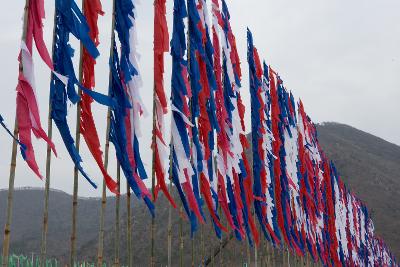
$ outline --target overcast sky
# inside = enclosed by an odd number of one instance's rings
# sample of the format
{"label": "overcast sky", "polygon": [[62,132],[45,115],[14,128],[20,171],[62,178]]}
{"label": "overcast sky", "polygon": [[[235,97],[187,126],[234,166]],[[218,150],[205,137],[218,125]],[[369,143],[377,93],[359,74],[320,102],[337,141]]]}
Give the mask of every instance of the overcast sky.
{"label": "overcast sky", "polygon": [[[248,69],[246,59],[246,26],[253,30],[254,40],[261,56],[279,72],[287,87],[293,91],[297,99],[301,98],[305,104],[306,110],[315,122],[333,121],[345,123],[400,145],[400,15],[400,0],[333,0],[329,1],[313,0],[294,1],[286,0],[228,0],[232,20],[232,27],[236,37],[243,70],[243,90],[244,100],[247,106],[247,128],[249,128],[249,116]],[[15,88],[17,81],[18,67],[17,58],[20,42],[23,9],[25,1],[5,1],[0,13],[0,69],[1,73],[0,86],[0,113],[4,116],[8,126],[12,129],[15,116]],[[137,7],[138,17],[139,51],[141,55],[140,68],[144,83],[141,93],[149,111],[151,112],[153,83],[152,78],[152,49],[153,23],[152,0],[142,0]],[[106,93],[108,85],[108,64],[111,24],[111,0],[103,0],[103,8],[106,13],[100,20],[100,57],[96,68],[97,82],[96,91]],[[60,157],[52,161],[51,187],[72,193],[73,165],[56,129],[53,137]],[[50,72],[38,57],[35,50],[36,82],[43,127],[47,131],[47,120]],[[11,139],[0,128],[0,188],[7,188],[11,150]],[[44,183],[36,177],[18,155],[16,178],[16,187],[27,186],[44,187]],[[140,141],[143,158],[149,175],[151,167],[150,139],[152,123],[150,113],[149,117],[142,120],[143,136]],[[100,187],[102,177],[84,143],[81,148],[85,168]],[[53,25],[54,1],[46,0],[45,41],[51,48]],[[95,105],[94,110],[102,145],[104,148],[105,134],[106,108]],[[45,142],[34,142],[39,166],[44,176],[45,166]],[[79,196],[101,196],[101,190],[93,190],[81,176],[79,187]],[[115,150],[111,149],[110,175],[116,177]],[[71,128],[74,136],[76,107],[71,107],[69,111]],[[167,14],[170,31],[172,31],[172,0],[168,0]],[[170,74],[170,57],[167,55],[166,85],[169,96]],[[78,43],[73,40],[72,45],[78,49]],[[79,53],[77,49],[75,57],[76,65]]]}

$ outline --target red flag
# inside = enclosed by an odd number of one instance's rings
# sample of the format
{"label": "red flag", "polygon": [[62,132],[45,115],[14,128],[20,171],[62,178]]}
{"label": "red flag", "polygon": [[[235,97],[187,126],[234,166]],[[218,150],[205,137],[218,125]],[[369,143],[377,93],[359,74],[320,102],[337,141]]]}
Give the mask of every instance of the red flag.
{"label": "red flag", "polygon": [[[105,169],[102,157],[103,152],[101,151],[99,138],[93,116],[91,106],[93,99],[88,95],[83,93],[81,101],[81,120],[80,127],[81,133],[84,138],[87,145],[102,173],[108,189],[113,193],[118,194],[118,185],[110,176]],[[99,31],[97,23],[99,15],[104,15],[100,0],[95,0],[93,1],[84,1],[83,11],[90,29],[90,36],[97,47],[99,45],[98,34],[99,36]],[[88,52],[85,47],[83,49],[82,62],[83,76],[82,83],[85,88],[92,89],[95,87],[95,68],[96,61]]]}
{"label": "red flag", "polygon": [[41,124],[34,80],[34,68],[32,55],[33,45],[33,40],[42,59],[51,70],[53,70],[53,64],[43,39],[43,25],[42,20],[45,17],[43,0],[30,1],[28,6],[26,38],[22,43],[19,57],[20,67],[18,80],[18,84],[16,88],[17,93],[16,106],[16,110],[20,141],[26,146],[26,160],[29,167],[42,179],[35,157],[34,150],[31,139],[31,132],[38,138],[45,140],[50,146],[56,155],[55,147],[42,128]]}
{"label": "red flag", "polygon": [[154,166],[157,183],[155,190],[155,197],[157,200],[158,193],[161,189],[174,208],[176,208],[176,205],[168,190],[165,180],[166,178],[166,167],[165,160],[167,157],[167,147],[163,135],[165,129],[164,116],[167,112],[167,101],[164,88],[164,53],[169,52],[169,39],[168,28],[166,20],[166,0],[156,0],[154,3],[154,84],[155,93],[154,94],[155,108],[153,109],[155,121],[153,132],[153,140],[152,147],[154,155]]}

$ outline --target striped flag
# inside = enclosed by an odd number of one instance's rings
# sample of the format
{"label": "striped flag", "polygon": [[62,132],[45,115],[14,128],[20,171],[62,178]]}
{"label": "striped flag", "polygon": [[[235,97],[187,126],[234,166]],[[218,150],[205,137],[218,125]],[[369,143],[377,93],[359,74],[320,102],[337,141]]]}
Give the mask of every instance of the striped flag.
{"label": "striped flag", "polygon": [[302,226],[301,235],[305,242],[310,253],[314,260],[316,260],[318,256],[324,255],[324,248],[321,246],[324,244],[323,231],[323,227],[324,223],[323,218],[324,207],[323,194],[323,173],[321,168],[322,164],[322,160],[316,137],[316,130],[310,119],[305,113],[303,103],[299,100],[298,107],[298,120],[297,124],[298,132],[299,167],[301,176],[300,181],[300,192],[301,206],[304,212],[304,221]]}
{"label": "striped flag", "polygon": [[155,92],[154,97],[155,107],[153,111],[155,120],[155,127],[153,130],[153,142],[152,147],[154,155],[154,163],[155,175],[157,179],[157,184],[155,188],[155,199],[157,199],[158,193],[161,190],[175,209],[176,205],[168,190],[165,180],[167,176],[168,167],[166,159],[168,158],[168,152],[164,134],[165,128],[164,116],[168,111],[168,106],[164,88],[164,53],[169,51],[169,40],[168,28],[166,18],[166,0],[156,0],[154,4],[154,88]]}
{"label": "striped flag", "polygon": [[261,66],[261,62],[256,48],[254,47],[252,34],[248,28],[247,32],[249,72],[250,80],[251,111],[252,139],[253,171],[253,183],[254,205],[255,213],[262,228],[265,237],[269,240],[269,235],[266,228],[267,212],[265,204],[267,184],[267,165],[265,164],[266,156],[266,147],[263,147],[264,137],[267,133],[266,129],[265,98],[265,92],[263,91],[262,80],[263,71]]}
{"label": "striped flag", "polygon": [[144,201],[152,215],[154,216],[154,206],[151,200],[151,194],[143,181],[148,178],[142,162],[139,149],[140,125],[140,116],[147,113],[140,98],[139,88],[141,87],[141,80],[138,67],[136,46],[137,40],[135,18],[135,6],[133,0],[117,0],[115,3],[115,27],[121,47],[121,55],[119,56],[117,49],[116,42],[113,43],[113,54],[110,60],[110,66],[112,78],[109,90],[109,96],[118,104],[111,109],[110,140],[114,145],[118,161],[130,186],[137,197]]}
{"label": "striped flag", "polygon": [[217,184],[215,179],[214,152],[215,143],[214,136],[215,132],[219,130],[217,122],[215,101],[216,79],[214,71],[213,59],[214,53],[213,45],[209,34],[211,29],[209,22],[207,6],[205,0],[200,0],[196,6],[196,1],[188,0],[189,22],[189,42],[190,40],[189,53],[190,57],[189,64],[189,71],[192,94],[191,105],[193,128],[193,156],[194,174],[192,177],[193,188],[200,207],[203,201],[198,194],[198,184],[215,226],[220,229],[225,227],[221,225],[217,212]]}
{"label": "striped flag", "polygon": [[94,91],[88,89],[81,85],[76,77],[73,65],[72,58],[74,54],[74,50],[69,43],[70,34],[73,34],[83,45],[87,50],[91,57],[96,58],[99,54],[94,42],[91,39],[89,33],[90,29],[84,16],[77,5],[74,0],[56,0],[56,8],[55,39],[53,55],[54,63],[54,69],[56,73],[52,75],[50,89],[51,116],[59,130],[60,134],[67,149],[76,167],[92,186],[97,188],[96,184],[90,179],[81,166],[82,159],[77,150],[67,122],[67,99],[74,104],[80,102],[80,97],[75,89],[75,85],[97,102],[104,105],[110,106],[113,104],[110,98]]}
{"label": "striped flag", "polygon": [[[214,0],[212,4],[213,12],[213,40],[215,52],[214,55],[214,67],[216,75],[217,87],[216,95],[217,111],[217,118],[219,126],[219,130],[217,133],[217,148],[218,146],[217,163],[218,189],[218,196],[219,202],[227,220],[227,222],[232,229],[236,228],[229,208],[228,201],[227,181],[228,177],[232,177],[232,175],[228,176],[228,172],[231,173],[232,165],[231,161],[228,159],[235,157],[231,144],[232,139],[231,122],[231,109],[230,104],[231,102],[229,94],[231,91],[233,94],[232,88],[230,83],[226,83],[226,68],[222,69],[221,64],[220,32],[225,22],[223,21],[218,1]],[[226,43],[222,39],[222,48],[225,49]],[[224,67],[227,65],[224,57],[224,62]],[[222,55],[225,55],[225,51],[222,50]]]}
{"label": "striped flag", "polygon": [[183,0],[174,0],[173,31],[171,43],[172,69],[171,87],[172,115],[171,127],[172,173],[172,178],[180,196],[185,211],[191,222],[192,232],[196,229],[197,225],[196,216],[202,219],[197,201],[192,187],[191,178],[194,173],[191,161],[192,151],[189,139],[193,137],[192,132],[193,125],[190,120],[189,98],[192,96],[191,88],[189,84],[188,77],[187,62],[184,58],[187,49],[186,42],[184,18],[188,16],[185,1]]}
{"label": "striped flag", "polygon": [[16,113],[19,132],[18,136],[20,140],[25,146],[25,158],[28,165],[37,176],[42,178],[36,162],[31,136],[31,132],[38,138],[42,139],[48,143],[55,155],[56,153],[55,146],[42,128],[36,92],[33,58],[32,56],[33,50],[33,42],[35,42],[37,50],[42,59],[49,68],[53,71],[53,64],[45,44],[43,37],[43,25],[42,21],[45,17],[44,4],[43,0],[29,1],[27,19],[27,28],[25,38],[21,43],[21,48],[18,60],[20,63],[18,82],[16,89],[17,93],[16,104]]}
{"label": "striped flag", "polygon": [[228,119],[225,123],[230,144],[230,151],[232,152],[227,154],[226,163],[225,178],[227,182],[227,188],[228,196],[235,192],[236,196],[229,199],[229,212],[232,216],[236,237],[239,239],[243,238],[246,232],[250,245],[254,241],[258,246],[259,242],[259,236],[252,213],[251,208],[253,201],[253,195],[252,182],[250,172],[250,168],[245,151],[249,146],[245,133],[244,116],[245,112],[245,108],[242,102],[240,89],[241,85],[241,73],[240,60],[238,54],[235,37],[230,24],[230,14],[226,2],[222,0],[221,24],[223,34],[222,40],[223,79],[225,106],[228,115]]}
{"label": "striped flag", "polygon": [[265,152],[263,161],[264,161],[266,172],[266,184],[263,186],[266,186],[265,194],[266,214],[266,219],[267,227],[269,230],[272,243],[276,246],[280,244],[280,234],[277,222],[277,214],[275,197],[274,190],[274,167],[274,160],[276,157],[273,153],[272,148],[272,144],[274,140],[271,127],[272,126],[271,115],[271,105],[270,82],[271,77],[270,76],[270,71],[268,66],[264,61],[263,72],[263,94],[262,94],[264,105],[265,119],[263,123],[264,125],[265,132],[263,135],[263,142],[262,147]]}
{"label": "striped flag", "polygon": [[[225,213],[228,212],[227,222],[233,227],[233,223],[228,208],[226,190],[225,175],[221,174],[221,172],[226,172],[226,165],[228,153],[231,153],[229,140],[227,134],[227,127],[228,115],[225,102],[222,78],[221,53],[220,38],[222,20],[218,0],[212,0],[212,17],[213,21],[212,30],[213,37],[214,57],[213,56],[214,64],[214,71],[216,79],[216,90],[215,95],[216,109],[216,113],[219,130],[217,133],[217,151],[216,160],[217,164],[216,177],[214,181],[214,188],[216,183],[217,190],[213,194],[214,199],[216,193],[216,208],[220,205],[221,209],[223,209]],[[221,232],[219,228],[215,227],[218,238],[221,238]]]}

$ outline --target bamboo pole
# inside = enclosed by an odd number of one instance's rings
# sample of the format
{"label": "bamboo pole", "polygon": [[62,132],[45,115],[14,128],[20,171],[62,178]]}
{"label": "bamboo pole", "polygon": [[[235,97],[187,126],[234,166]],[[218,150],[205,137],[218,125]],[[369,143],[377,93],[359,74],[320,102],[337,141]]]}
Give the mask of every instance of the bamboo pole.
{"label": "bamboo pole", "polygon": [[193,233],[193,236],[191,238],[191,266],[194,267],[195,258],[194,253],[195,247],[194,249],[195,238]]}
{"label": "bamboo pole", "polygon": [[[9,181],[8,194],[7,203],[6,222],[4,230],[3,248],[2,259],[2,266],[5,267],[8,265],[9,252],[10,240],[11,224],[12,216],[12,210],[14,187],[16,167],[17,147],[17,140],[15,139],[13,140],[12,149],[11,162],[10,166]],[[24,13],[23,27],[22,34],[22,40],[25,41],[26,39],[27,26],[28,20],[28,16],[29,0],[26,0],[25,4]],[[14,137],[18,136],[19,130],[18,131],[17,114],[15,118],[14,131]],[[23,67],[21,61],[18,69],[22,70]]]}
{"label": "bamboo pole", "polygon": [[[102,191],[102,200],[101,202],[100,221],[99,237],[98,248],[97,267],[102,267],[103,262],[104,232],[104,221],[106,205],[107,200],[106,191],[106,183],[104,179],[103,178]],[[111,112],[109,108],[107,118],[106,142],[105,149],[104,167],[107,171],[108,168],[109,154],[109,140],[110,122]]]}
{"label": "bamboo pole", "polygon": [[[221,257],[221,254],[224,248],[226,248],[226,247],[233,238],[234,240],[234,232],[232,231],[226,238],[220,239],[222,240],[216,248],[214,248],[214,250],[211,254],[205,261],[205,266],[207,266],[214,260],[216,256],[220,255]],[[220,261],[220,266],[222,266],[221,263]]]}
{"label": "bamboo pole", "polygon": [[[203,267],[204,265],[205,250],[204,233],[204,225],[201,225],[201,235],[200,239],[202,240],[200,240],[201,246],[201,266]],[[211,220],[213,219],[211,218],[210,218]],[[212,223],[211,224],[212,226]]]}
{"label": "bamboo pole", "polygon": [[184,247],[183,230],[183,222],[182,215],[183,209],[181,204],[180,211],[179,229],[180,241],[180,267],[183,267],[183,251]]}
{"label": "bamboo pole", "polygon": [[275,251],[275,247],[271,246],[271,266],[275,266],[276,264]]}
{"label": "bamboo pole", "polygon": [[[115,213],[115,227],[114,246],[114,266],[116,267],[120,266],[120,194],[116,194]],[[120,193],[120,175],[121,170],[119,162],[118,161],[117,168],[117,177],[118,193]]]}
{"label": "bamboo pole", "polygon": [[[44,196],[45,194],[44,201],[43,221],[42,232],[41,246],[40,263],[40,267],[44,267],[45,265],[47,250],[47,242],[48,222],[48,218],[49,196],[50,189],[51,171],[51,161],[52,155],[51,146],[47,143],[46,160],[45,189]],[[53,127],[53,123],[51,115],[52,108],[51,101],[49,99],[48,123],[48,133],[47,133],[49,140],[52,140]],[[53,43],[55,43],[55,37],[56,11],[55,9],[54,16],[53,39]],[[54,50],[54,45],[52,48],[52,55]]]}
{"label": "bamboo pole", "polygon": [[[151,183],[152,189],[152,195],[153,203],[155,200],[155,167],[156,157],[155,153],[156,143],[156,135],[155,133],[157,125],[156,124],[156,100],[155,102],[156,94],[156,89],[155,82],[154,80],[153,99],[153,122],[152,143],[153,147],[152,160],[152,181],[151,179],[152,185]],[[156,217],[152,216],[151,221],[151,246],[150,263],[150,267],[155,267],[155,257],[154,253],[155,249],[155,218]]]}
{"label": "bamboo pole", "polygon": [[131,209],[131,192],[130,187],[128,182],[127,184],[127,251],[127,259],[128,267],[132,267],[133,262],[132,257],[132,228]]}
{"label": "bamboo pole", "polygon": [[[3,248],[2,261],[2,266],[4,267],[8,266],[9,247],[10,243],[11,220],[12,216],[12,207],[14,187],[15,175],[16,164],[17,148],[17,143],[14,139],[12,147],[12,152],[10,170],[9,182],[8,193],[7,205],[6,222],[4,230]],[[17,118],[15,121],[14,136],[18,136],[18,131]]]}
{"label": "bamboo pole", "polygon": [[[48,222],[48,218],[49,196],[50,189],[51,169],[51,149],[50,145],[47,145],[46,158],[46,173],[44,205],[43,218],[42,234],[41,245],[40,266],[43,267],[45,266],[46,255],[47,251],[47,242]],[[48,137],[51,141],[52,139],[52,127],[53,129],[51,114],[51,110],[48,115]],[[49,109],[51,109],[51,104],[49,104]]]}
{"label": "bamboo pole", "polygon": [[257,267],[258,265],[258,249],[256,245],[254,247],[254,258],[255,256],[254,261],[254,266]]}
{"label": "bamboo pole", "polygon": [[[215,242],[211,242],[213,241],[213,237],[214,236],[210,235],[210,240],[209,247],[210,245],[211,262],[211,266],[214,267],[215,265],[215,257],[213,251],[213,249]],[[203,265],[204,267],[207,266],[206,259],[204,261],[204,265]],[[211,227],[210,231],[214,230],[213,229],[213,227],[211,223],[210,225],[210,229]]]}
{"label": "bamboo pole", "polygon": [[248,242],[246,246],[247,250],[246,248],[247,258],[247,266],[250,266],[251,259],[250,246]]}
{"label": "bamboo pole", "polygon": [[[76,237],[77,219],[78,197],[78,183],[79,171],[76,165],[74,167],[73,193],[72,208],[72,228],[70,248],[70,266],[72,266],[76,260]],[[75,146],[78,154],[80,149],[80,141],[81,133],[80,129],[81,121],[80,119],[81,115],[81,100],[77,104],[76,127]],[[81,84],[83,77],[83,44],[84,43],[80,42],[80,49],[79,72],[79,81]],[[82,0],[82,10],[84,6],[86,0]],[[82,94],[81,88],[78,91],[80,98]]]}
{"label": "bamboo pole", "polygon": [[[223,231],[221,234],[221,239],[219,241],[219,252],[220,266],[222,267],[224,266],[223,253],[223,247],[224,249],[223,242]],[[222,213],[221,204],[219,207],[219,215],[221,219],[222,217]]]}
{"label": "bamboo pole", "polygon": [[[102,267],[103,263],[104,243],[104,222],[106,206],[107,197],[106,196],[106,185],[105,180],[103,180],[102,191],[102,197],[101,206],[100,219],[99,240],[98,244],[97,263],[97,267]],[[106,171],[108,169],[110,140],[109,137],[110,127],[111,113],[111,109],[108,107],[107,118],[106,141],[105,146],[105,150],[104,167]],[[111,39],[110,50],[110,58],[114,57],[113,56],[113,44],[115,40],[115,0],[113,0],[112,15]],[[110,69],[109,74],[109,86],[112,82],[112,74]]]}
{"label": "bamboo pole", "polygon": [[[168,246],[167,251],[168,249],[168,267],[172,267],[172,209],[171,205],[169,205],[168,216],[168,241],[167,239]],[[169,163],[170,161],[169,172],[169,185],[168,189],[171,196],[172,196],[172,139],[171,137],[170,148],[170,158]]]}

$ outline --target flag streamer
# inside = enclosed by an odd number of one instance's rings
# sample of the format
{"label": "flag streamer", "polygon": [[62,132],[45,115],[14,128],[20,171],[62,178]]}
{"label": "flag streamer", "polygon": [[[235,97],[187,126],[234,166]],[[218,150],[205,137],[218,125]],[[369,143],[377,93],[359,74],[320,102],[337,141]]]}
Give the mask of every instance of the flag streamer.
{"label": "flag streamer", "polygon": [[68,99],[73,104],[80,102],[80,97],[75,88],[76,86],[98,103],[108,106],[116,105],[109,97],[88,89],[83,86],[77,79],[74,69],[72,59],[74,55],[74,50],[69,43],[70,34],[73,34],[82,44],[86,48],[88,53],[91,57],[96,58],[99,54],[95,44],[91,39],[89,33],[90,29],[84,16],[77,5],[74,0],[56,0],[55,38],[53,54],[55,72],[52,76],[50,90],[51,116],[59,130],[61,136],[69,154],[75,165],[80,172],[93,187],[97,189],[97,186],[86,173],[81,165],[82,159],[74,144],[74,140],[71,134],[67,119]]}
{"label": "flag streamer", "polygon": [[18,136],[20,140],[25,146],[24,152],[26,161],[28,165],[36,175],[42,179],[35,157],[34,150],[31,138],[31,132],[37,138],[42,139],[48,143],[56,156],[55,146],[48,137],[42,127],[39,112],[39,108],[36,93],[34,67],[32,55],[33,51],[33,42],[35,42],[36,47],[42,59],[49,68],[53,71],[53,64],[45,44],[43,37],[43,25],[42,21],[45,17],[44,4],[43,0],[37,1],[29,1],[27,20],[27,28],[25,37],[21,44],[21,48],[18,60],[20,64],[18,83],[16,89],[17,93],[16,104],[16,114],[19,131]]}
{"label": "flag streamer", "polygon": [[[83,92],[80,105],[81,112],[80,125],[80,131],[90,151],[102,173],[108,189],[115,194],[118,194],[118,190],[116,181],[114,181],[105,169],[102,157],[103,153],[100,147],[100,143],[98,134],[92,111],[92,105],[93,99],[88,93]],[[103,15],[102,6],[100,0],[96,0],[92,1],[84,1],[83,11],[88,23],[90,39],[92,40],[96,47],[99,45],[99,31],[97,23],[99,15]],[[83,76],[82,79],[82,86],[90,90],[93,90],[95,86],[95,67],[96,61],[84,46],[83,50],[82,61]]]}
{"label": "flag streamer", "polygon": [[155,175],[157,179],[157,183],[154,194],[156,200],[160,189],[170,202],[173,207],[176,208],[175,202],[169,192],[165,181],[168,168],[167,166],[168,152],[164,134],[165,132],[165,126],[164,117],[168,111],[168,107],[164,85],[164,53],[169,51],[169,40],[168,28],[166,18],[166,0],[156,0],[154,3],[154,88],[155,92],[154,97],[155,107],[153,116],[155,119],[155,129],[153,129],[153,139],[152,148],[155,155],[154,166]]}
{"label": "flag streamer", "polygon": [[0,113],[0,124],[13,139],[18,143],[20,147],[20,151],[22,156],[25,161],[26,159],[26,146],[19,141],[17,137],[15,137],[8,127],[6,125],[4,121],[4,119]]}
{"label": "flag streamer", "polygon": [[137,61],[136,41],[137,42],[135,19],[135,6],[133,1],[129,0],[117,0],[115,3],[115,29],[117,33],[120,44],[121,56],[119,56],[116,42],[112,43],[113,49],[112,57],[110,59],[110,68],[112,76],[109,91],[109,96],[118,104],[111,108],[110,140],[114,145],[119,163],[129,184],[136,196],[144,201],[153,217],[154,215],[154,206],[150,192],[144,183],[147,176],[139,151],[140,124],[139,118],[143,114],[147,114],[140,97],[139,90],[141,83]]}
{"label": "flag streamer", "polygon": [[214,135],[219,129],[216,116],[215,93],[217,85],[214,70],[214,50],[210,35],[211,29],[206,1],[202,0],[196,5],[195,1],[189,1],[189,35],[190,47],[189,51],[190,59],[190,77],[192,93],[191,105],[193,128],[194,153],[193,162],[195,173],[192,178],[193,187],[198,199],[198,203],[202,204],[196,184],[200,184],[200,189],[211,216],[216,232],[226,231],[225,227],[220,223],[220,219],[217,213],[218,203],[217,190],[217,178],[215,174],[214,152],[215,148],[215,140]]}
{"label": "flag streamer", "polygon": [[192,234],[197,228],[197,220],[203,220],[200,210],[198,199],[195,194],[191,179],[194,174],[194,170],[191,161],[191,157],[195,154],[194,149],[192,150],[189,138],[194,139],[196,134],[195,129],[191,130],[194,125],[190,122],[191,112],[189,108],[189,100],[192,96],[192,89],[189,83],[188,74],[188,62],[184,59],[187,50],[184,19],[189,15],[184,0],[174,0],[174,8],[173,31],[171,42],[172,69],[171,88],[172,116],[171,128],[172,172],[172,179],[179,193],[183,206],[191,224]]}

